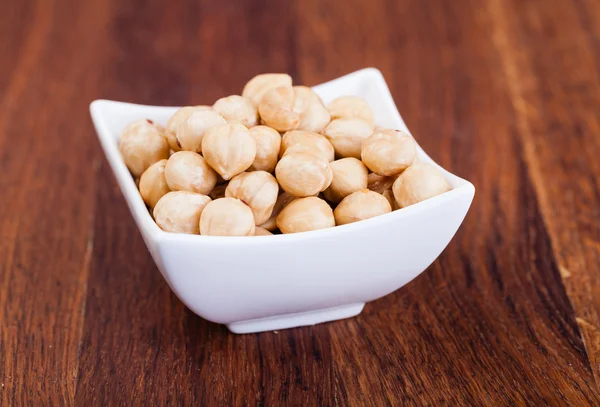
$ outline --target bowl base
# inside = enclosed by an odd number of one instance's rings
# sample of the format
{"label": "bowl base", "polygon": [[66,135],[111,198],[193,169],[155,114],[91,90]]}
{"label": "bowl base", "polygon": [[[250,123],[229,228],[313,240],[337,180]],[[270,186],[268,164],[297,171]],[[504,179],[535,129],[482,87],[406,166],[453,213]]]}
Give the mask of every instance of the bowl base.
{"label": "bowl base", "polygon": [[237,334],[251,333],[284,329],[310,325],[353,317],[359,314],[363,309],[365,303],[355,303],[334,307],[296,313],[286,314],[244,321],[239,321],[226,325],[230,331]]}

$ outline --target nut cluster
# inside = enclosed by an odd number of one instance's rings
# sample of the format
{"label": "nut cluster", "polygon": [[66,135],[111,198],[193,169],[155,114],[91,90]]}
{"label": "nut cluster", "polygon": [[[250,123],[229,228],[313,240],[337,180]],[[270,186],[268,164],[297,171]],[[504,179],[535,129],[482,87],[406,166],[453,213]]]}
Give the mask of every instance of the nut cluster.
{"label": "nut cluster", "polygon": [[261,74],[251,79],[240,94],[221,98],[212,106],[185,106],[176,111],[164,127],[145,119],[135,121],[124,128],[119,141],[119,149],[125,163],[137,182],[142,199],[150,209],[158,226],[168,232],[221,236],[263,236],[311,231],[361,221],[415,204],[450,190],[450,185],[436,168],[417,161],[417,146],[412,136],[401,131],[376,127],[376,118],[368,103],[357,96],[342,96],[325,105],[319,96],[307,86],[292,86],[292,78],[286,74]]}

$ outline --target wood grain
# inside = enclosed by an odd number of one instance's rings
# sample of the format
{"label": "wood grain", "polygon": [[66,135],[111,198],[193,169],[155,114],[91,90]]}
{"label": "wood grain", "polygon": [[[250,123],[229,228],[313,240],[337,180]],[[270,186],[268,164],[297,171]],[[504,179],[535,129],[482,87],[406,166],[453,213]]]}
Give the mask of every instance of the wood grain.
{"label": "wood grain", "polygon": [[[520,2],[515,0],[399,1],[185,1],[176,3],[66,0],[23,2],[10,0],[0,18],[0,192],[0,405],[346,405],[350,406],[417,405],[600,405],[600,199],[599,128],[600,5],[593,1]],[[258,72],[288,71],[298,83],[313,85],[366,66],[381,68],[407,124],[423,148],[444,167],[472,181],[478,187],[473,207],[452,243],[427,271],[399,291],[368,305],[357,318],[312,327],[238,336],[191,313],[170,291],[148,253],[97,144],[87,110],[90,100],[106,98],[158,105],[207,104],[226,94],[239,93],[246,80]]]}

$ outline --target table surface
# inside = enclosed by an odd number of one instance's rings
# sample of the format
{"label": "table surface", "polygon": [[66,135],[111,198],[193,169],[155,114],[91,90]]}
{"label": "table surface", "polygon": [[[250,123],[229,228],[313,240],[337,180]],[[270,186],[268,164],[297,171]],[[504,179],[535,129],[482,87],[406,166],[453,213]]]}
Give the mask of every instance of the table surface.
{"label": "table surface", "polygon": [[[243,0],[162,2],[9,0],[0,14],[0,382],[0,405],[303,405],[491,405],[600,405],[600,340],[600,2],[592,0],[564,1],[474,0],[434,1],[395,1]],[[476,184],[477,192],[472,208],[456,237],[428,271],[393,294],[372,303],[357,318],[310,327],[239,336],[192,314],[172,293],[157,270],[133,222],[100,149],[87,111],[90,100],[104,98],[159,105],[208,104],[225,95],[239,93],[249,77],[262,72],[289,72],[297,83],[314,85],[367,66],[377,66],[385,75],[401,114],[422,147],[442,166]]]}

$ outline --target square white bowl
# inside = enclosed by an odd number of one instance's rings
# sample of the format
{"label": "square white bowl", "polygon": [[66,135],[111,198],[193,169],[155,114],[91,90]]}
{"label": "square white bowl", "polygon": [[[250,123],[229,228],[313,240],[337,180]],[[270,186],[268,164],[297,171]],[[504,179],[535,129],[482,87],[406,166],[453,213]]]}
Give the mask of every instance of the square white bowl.
{"label": "square white bowl", "polygon": [[[471,183],[444,170],[436,164],[418,147],[419,160],[436,166],[453,187],[451,191],[409,207],[364,221],[328,229],[296,234],[252,237],[218,237],[169,233],[161,230],[152,219],[118,150],[118,138],[125,125],[137,119],[148,118],[164,125],[177,108],[148,106],[97,99],[90,106],[91,115],[101,144],[136,223],[153,258],[169,286],[187,307],[205,319],[226,325],[234,333],[258,332],[308,325],[355,316],[361,312],[365,303],[389,294],[406,284],[427,268],[450,242],[469,209],[475,190]],[[341,95],[356,95],[365,99],[372,107],[377,125],[409,132],[397,109],[382,75],[377,69],[367,68],[314,87],[326,104]]]}

